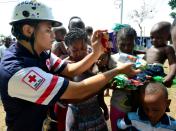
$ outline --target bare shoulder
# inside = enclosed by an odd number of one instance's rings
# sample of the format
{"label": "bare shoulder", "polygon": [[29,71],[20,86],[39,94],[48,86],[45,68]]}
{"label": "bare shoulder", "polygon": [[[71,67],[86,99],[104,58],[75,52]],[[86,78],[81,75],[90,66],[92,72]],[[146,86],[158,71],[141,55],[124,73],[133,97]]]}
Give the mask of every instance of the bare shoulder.
{"label": "bare shoulder", "polygon": [[171,54],[169,53],[174,53],[175,54],[174,48],[172,46],[168,45],[164,48],[164,50],[165,52]]}
{"label": "bare shoulder", "polygon": [[170,64],[175,63],[176,63],[176,58],[175,51],[173,47],[169,45],[168,44],[165,48],[165,53]]}
{"label": "bare shoulder", "polygon": [[166,48],[169,49],[173,49],[174,50],[173,46],[169,45],[167,45]]}

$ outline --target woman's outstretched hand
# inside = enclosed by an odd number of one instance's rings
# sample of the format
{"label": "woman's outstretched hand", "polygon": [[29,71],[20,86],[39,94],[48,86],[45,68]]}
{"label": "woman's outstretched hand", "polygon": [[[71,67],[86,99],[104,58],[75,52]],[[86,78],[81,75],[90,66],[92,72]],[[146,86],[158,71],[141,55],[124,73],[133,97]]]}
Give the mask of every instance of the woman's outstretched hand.
{"label": "woman's outstretched hand", "polygon": [[134,76],[141,72],[140,68],[139,70],[138,68],[137,70],[133,68],[134,64],[132,63],[126,63],[117,67],[119,71],[119,74],[125,74],[130,77]]}

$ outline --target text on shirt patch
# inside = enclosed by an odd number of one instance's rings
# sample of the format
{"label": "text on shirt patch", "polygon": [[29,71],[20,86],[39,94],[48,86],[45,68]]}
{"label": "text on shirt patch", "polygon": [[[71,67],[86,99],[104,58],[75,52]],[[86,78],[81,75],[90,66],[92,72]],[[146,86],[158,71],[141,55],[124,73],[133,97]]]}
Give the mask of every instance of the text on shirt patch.
{"label": "text on shirt patch", "polygon": [[42,85],[45,80],[43,77],[42,77],[36,72],[32,70],[31,70],[23,77],[22,81],[32,88],[32,89],[36,90]]}

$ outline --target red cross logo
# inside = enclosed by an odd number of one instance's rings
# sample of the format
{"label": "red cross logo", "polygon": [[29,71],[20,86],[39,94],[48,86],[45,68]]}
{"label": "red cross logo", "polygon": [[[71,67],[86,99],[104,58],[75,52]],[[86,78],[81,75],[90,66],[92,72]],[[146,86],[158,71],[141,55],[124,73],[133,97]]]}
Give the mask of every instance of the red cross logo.
{"label": "red cross logo", "polygon": [[29,70],[27,74],[22,78],[22,81],[33,89],[36,90],[38,90],[40,86],[44,83],[45,79],[40,75],[38,74],[41,72],[37,72],[33,70]]}
{"label": "red cross logo", "polygon": [[36,75],[31,76],[30,74],[29,78],[28,76],[30,84],[32,82],[36,82],[36,78],[35,80],[36,76]]}

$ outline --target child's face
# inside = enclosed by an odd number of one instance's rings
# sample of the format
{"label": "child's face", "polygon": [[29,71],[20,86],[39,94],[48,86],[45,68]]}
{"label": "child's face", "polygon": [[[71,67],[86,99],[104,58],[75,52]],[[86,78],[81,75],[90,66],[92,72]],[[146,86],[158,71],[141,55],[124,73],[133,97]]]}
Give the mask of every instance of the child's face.
{"label": "child's face", "polygon": [[72,45],[68,46],[68,51],[71,59],[77,62],[78,61],[82,60],[87,54],[87,45],[84,40],[81,39],[79,40],[74,41],[74,43]]}
{"label": "child's face", "polygon": [[154,30],[152,31],[151,31],[150,35],[152,44],[156,47],[162,47],[166,45],[168,40],[169,35],[166,33],[164,33],[158,32]]}
{"label": "child's face", "polygon": [[125,53],[130,54],[133,52],[134,44],[135,41],[134,38],[129,37],[129,38],[124,39],[126,40],[122,39],[124,40],[120,40],[116,43],[118,44],[118,49],[119,47],[120,51]]}
{"label": "child's face", "polygon": [[55,39],[58,41],[64,41],[64,35],[60,32],[62,31],[56,31],[55,34]]}
{"label": "child's face", "polygon": [[143,93],[142,98],[142,103],[143,109],[145,113],[151,122],[153,126],[154,125],[158,122],[159,122],[161,118],[164,114],[166,110],[167,107],[169,107],[170,101],[164,97],[163,93],[161,90],[160,92],[153,94],[146,94],[144,95]]}

